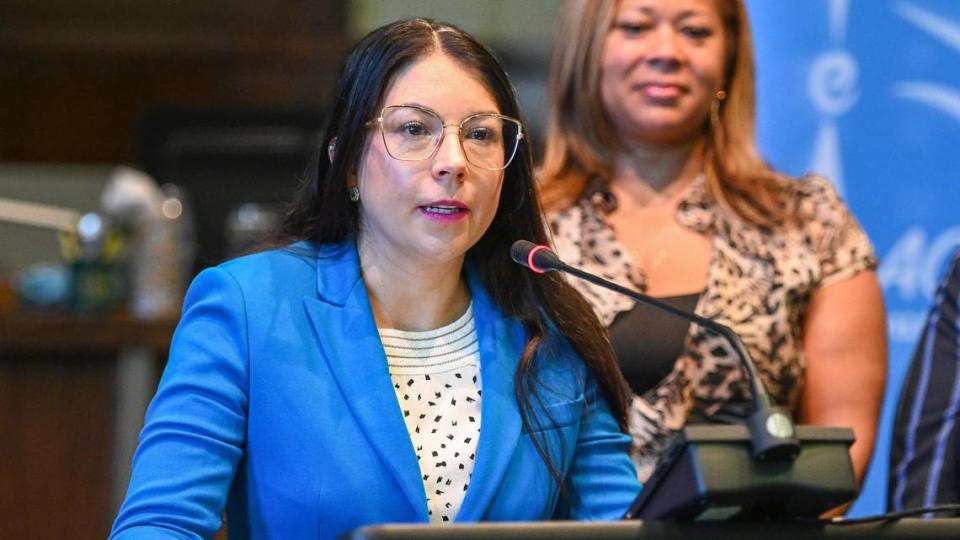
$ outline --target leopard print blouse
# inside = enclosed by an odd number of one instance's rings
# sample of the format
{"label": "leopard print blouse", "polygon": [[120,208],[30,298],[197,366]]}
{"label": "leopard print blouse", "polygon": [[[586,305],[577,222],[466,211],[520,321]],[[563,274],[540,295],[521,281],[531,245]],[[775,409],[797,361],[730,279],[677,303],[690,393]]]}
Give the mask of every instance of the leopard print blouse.
{"label": "leopard print blouse", "polygon": [[[706,288],[696,307],[696,313],[730,326],[741,338],[761,373],[764,383],[775,402],[792,410],[797,407],[805,368],[802,346],[802,322],[814,289],[876,267],[877,259],[866,235],[827,179],[812,176],[797,181],[784,200],[798,217],[775,229],[748,223],[718,205],[707,191],[702,176],[692,185],[678,206],[676,219],[680,225],[711,237],[712,253]],[[742,418],[749,409],[749,390],[736,355],[724,339],[691,324],[682,353],[671,371],[658,385],[641,395],[633,396],[630,408],[631,452],[641,481],[647,480],[657,461],[688,420]],[[565,262],[642,292],[646,289],[644,276],[604,218],[616,202],[601,180],[595,180],[577,204],[547,217],[557,252]],[[618,313],[633,309],[634,300],[578,279],[570,282],[587,298],[604,324],[609,326]]]}

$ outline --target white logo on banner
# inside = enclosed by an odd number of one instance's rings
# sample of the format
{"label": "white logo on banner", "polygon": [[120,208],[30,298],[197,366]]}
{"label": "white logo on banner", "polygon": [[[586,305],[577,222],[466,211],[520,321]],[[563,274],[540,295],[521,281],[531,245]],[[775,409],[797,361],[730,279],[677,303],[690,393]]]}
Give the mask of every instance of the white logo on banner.
{"label": "white logo on banner", "polygon": [[858,101],[860,93],[858,87],[858,65],[852,55],[842,49],[845,40],[849,6],[849,0],[832,0],[829,5],[829,21],[831,49],[823,53],[813,61],[807,83],[808,95],[820,114],[820,125],[814,146],[810,169],[823,175],[832,181],[841,196],[845,194],[845,185],[841,155],[842,155],[837,119],[848,112]]}
{"label": "white logo on banner", "polygon": [[[932,302],[937,284],[947,259],[960,243],[960,226],[949,228],[931,239],[923,226],[915,225],[902,234],[884,258],[878,272],[878,276],[885,290],[895,289],[903,302],[920,301],[927,306]],[[891,340],[899,342],[913,344],[918,337],[926,318],[927,308],[916,310],[890,310],[888,323]]]}
{"label": "white logo on banner", "polygon": [[[901,235],[883,259],[878,276],[885,290],[895,290],[904,302],[920,302],[926,306],[932,302],[935,289],[946,260],[960,244],[960,226],[949,228],[932,237],[922,225],[914,225]],[[896,97],[917,102],[942,112],[960,123],[960,92],[944,85],[929,81],[904,81],[893,84],[892,94]],[[944,18],[904,1],[897,1],[893,6],[894,13],[948,47],[960,52],[960,26]],[[927,308],[917,309],[890,310],[888,321],[891,341],[908,344],[916,342],[926,318]]]}
{"label": "white logo on banner", "polygon": [[[946,86],[928,81],[906,81],[894,85],[893,94],[898,97],[916,101],[945,113],[960,122],[960,92]],[[935,39],[960,53],[960,26],[946,19],[906,2],[899,2],[894,5],[893,11],[908,22],[929,34]]]}

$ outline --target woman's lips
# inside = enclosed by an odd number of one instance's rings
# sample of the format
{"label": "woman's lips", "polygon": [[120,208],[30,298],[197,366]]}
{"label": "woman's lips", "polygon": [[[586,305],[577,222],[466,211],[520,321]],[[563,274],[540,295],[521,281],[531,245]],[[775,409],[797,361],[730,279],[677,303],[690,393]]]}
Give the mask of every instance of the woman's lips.
{"label": "woman's lips", "polygon": [[645,95],[654,99],[674,99],[678,98],[686,92],[685,87],[673,84],[648,83],[640,85],[639,90]]}
{"label": "woman's lips", "polygon": [[429,219],[441,222],[455,222],[466,218],[469,212],[469,208],[464,204],[458,201],[436,201],[419,207],[420,212]]}

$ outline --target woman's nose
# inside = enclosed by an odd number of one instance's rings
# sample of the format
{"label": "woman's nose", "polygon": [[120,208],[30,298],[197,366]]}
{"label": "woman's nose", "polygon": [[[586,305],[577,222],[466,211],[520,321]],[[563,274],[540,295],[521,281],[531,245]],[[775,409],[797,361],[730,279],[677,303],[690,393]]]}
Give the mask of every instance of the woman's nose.
{"label": "woman's nose", "polygon": [[451,178],[462,181],[465,176],[467,165],[467,161],[459,136],[459,125],[448,125],[444,127],[444,132],[435,156],[433,166],[434,174],[439,178]]}
{"label": "woman's nose", "polygon": [[669,67],[674,67],[682,62],[685,57],[685,53],[677,31],[673,28],[668,26],[662,26],[655,29],[651,34],[649,42],[648,57],[648,61],[655,65]]}

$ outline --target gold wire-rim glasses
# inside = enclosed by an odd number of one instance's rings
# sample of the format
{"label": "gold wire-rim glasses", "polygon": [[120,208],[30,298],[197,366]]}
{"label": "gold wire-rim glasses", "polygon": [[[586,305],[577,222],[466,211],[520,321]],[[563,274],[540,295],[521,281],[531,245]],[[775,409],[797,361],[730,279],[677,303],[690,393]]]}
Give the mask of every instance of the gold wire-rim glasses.
{"label": "gold wire-rim glasses", "polygon": [[[479,113],[467,116],[458,123],[445,124],[437,113],[429,108],[413,105],[393,105],[383,107],[378,117],[367,124],[369,126],[376,124],[379,129],[386,151],[391,158],[401,161],[425,161],[435,156],[440,147],[446,134],[446,127],[457,126],[458,142],[465,158],[472,165],[485,170],[498,171],[506,169],[512,162],[519,148],[520,142],[524,137],[523,127],[520,121],[512,117],[496,113]],[[432,149],[422,157],[399,157],[391,147],[384,125],[384,118],[390,111],[400,109],[411,109],[419,111],[437,119],[440,135],[435,137]],[[516,134],[513,138],[512,150],[507,153],[507,140],[503,139],[504,149],[503,165],[498,167],[490,167],[471,159],[472,152],[464,145],[464,137],[463,130],[464,126],[480,117],[497,119],[512,124],[516,127]]]}

